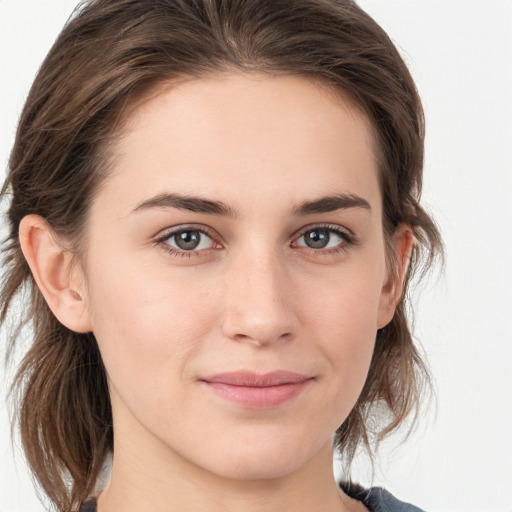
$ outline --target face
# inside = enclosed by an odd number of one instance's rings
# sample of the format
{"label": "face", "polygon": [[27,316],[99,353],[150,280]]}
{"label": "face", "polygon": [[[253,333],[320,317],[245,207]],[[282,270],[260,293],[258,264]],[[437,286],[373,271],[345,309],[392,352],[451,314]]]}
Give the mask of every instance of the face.
{"label": "face", "polygon": [[85,264],[87,311],[109,376],[117,445],[187,463],[220,476],[243,479],[279,477],[299,470],[330,444],[332,434],[353,408],[367,375],[377,330],[390,320],[388,275],[385,258],[380,192],[371,131],[365,117],[348,102],[305,78],[227,74],[173,86],[144,103],[130,118],[116,147],[112,173],[93,201],[90,213]]}

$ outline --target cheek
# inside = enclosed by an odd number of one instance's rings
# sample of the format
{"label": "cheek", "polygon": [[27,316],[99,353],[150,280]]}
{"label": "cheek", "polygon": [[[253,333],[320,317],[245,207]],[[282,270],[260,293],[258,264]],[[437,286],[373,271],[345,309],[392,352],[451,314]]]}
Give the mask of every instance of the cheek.
{"label": "cheek", "polygon": [[316,279],[304,279],[302,294],[305,302],[303,308],[311,313],[311,319],[318,319],[318,328],[327,329],[339,334],[348,341],[353,340],[354,344],[358,338],[365,338],[369,334],[375,335],[377,328],[377,323],[382,287],[385,271],[384,265],[375,265],[374,261],[366,265],[364,260],[355,262]]}
{"label": "cheek", "polygon": [[379,270],[372,274],[372,270],[361,267],[359,271],[341,272],[324,283],[323,288],[310,288],[305,295],[304,310],[308,311],[310,336],[318,335],[321,342],[319,346],[325,357],[330,363],[333,374],[333,385],[338,388],[340,400],[344,397],[358,395],[366,379],[374,348],[377,329],[382,278],[382,274]]}
{"label": "cheek", "polygon": [[211,311],[205,306],[210,300],[198,286],[192,286],[190,281],[176,276],[163,276],[156,272],[154,265],[139,264],[135,272],[132,264],[124,263],[119,257],[113,265],[103,261],[101,265],[91,263],[89,277],[91,295],[93,332],[97,340],[108,375],[121,394],[124,387],[136,394],[143,383],[146,390],[158,382],[164,387],[183,373],[187,362],[199,351],[201,341],[212,326]]}

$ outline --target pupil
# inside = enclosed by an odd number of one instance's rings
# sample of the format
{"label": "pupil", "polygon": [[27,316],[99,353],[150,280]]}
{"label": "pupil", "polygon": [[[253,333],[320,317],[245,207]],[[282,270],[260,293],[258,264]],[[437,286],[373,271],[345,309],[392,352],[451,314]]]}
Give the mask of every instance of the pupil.
{"label": "pupil", "polygon": [[175,235],[176,244],[180,249],[187,250],[193,250],[199,245],[200,241],[200,231],[185,231]]}
{"label": "pupil", "polygon": [[317,229],[306,233],[305,238],[306,245],[312,248],[322,248],[326,247],[329,242],[330,237],[328,230],[322,229]]}

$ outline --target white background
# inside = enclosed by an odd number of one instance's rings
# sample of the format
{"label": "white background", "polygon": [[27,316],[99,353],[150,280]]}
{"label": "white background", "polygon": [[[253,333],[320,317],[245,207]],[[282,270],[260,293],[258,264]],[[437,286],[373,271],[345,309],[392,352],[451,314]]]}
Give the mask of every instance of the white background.
{"label": "white background", "polygon": [[[445,239],[448,257],[445,272],[419,291],[416,332],[427,353],[437,383],[438,408],[423,420],[424,425],[404,446],[386,445],[374,483],[384,485],[402,499],[415,503],[430,512],[512,512],[512,207],[512,0],[360,0],[360,4],[388,31],[410,65],[425,105],[427,121],[427,142],[424,197],[427,208],[435,214]],[[0,0],[0,173],[5,170],[17,119],[37,68],[77,2],[73,0]],[[0,413],[0,512],[40,511],[44,509],[38,502],[19,453],[13,458],[3,391]],[[2,370],[0,382],[6,380]]]}

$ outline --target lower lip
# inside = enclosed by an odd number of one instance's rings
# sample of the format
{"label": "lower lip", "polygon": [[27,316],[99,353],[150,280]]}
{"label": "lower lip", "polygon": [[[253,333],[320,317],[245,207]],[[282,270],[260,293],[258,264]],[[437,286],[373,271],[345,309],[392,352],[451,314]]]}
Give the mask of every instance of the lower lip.
{"label": "lower lip", "polygon": [[255,387],[249,386],[239,386],[216,382],[203,382],[213,391],[222,397],[246,407],[253,408],[270,408],[279,406],[291,400],[302,392],[311,380],[299,381],[301,382],[286,383],[274,386]]}

